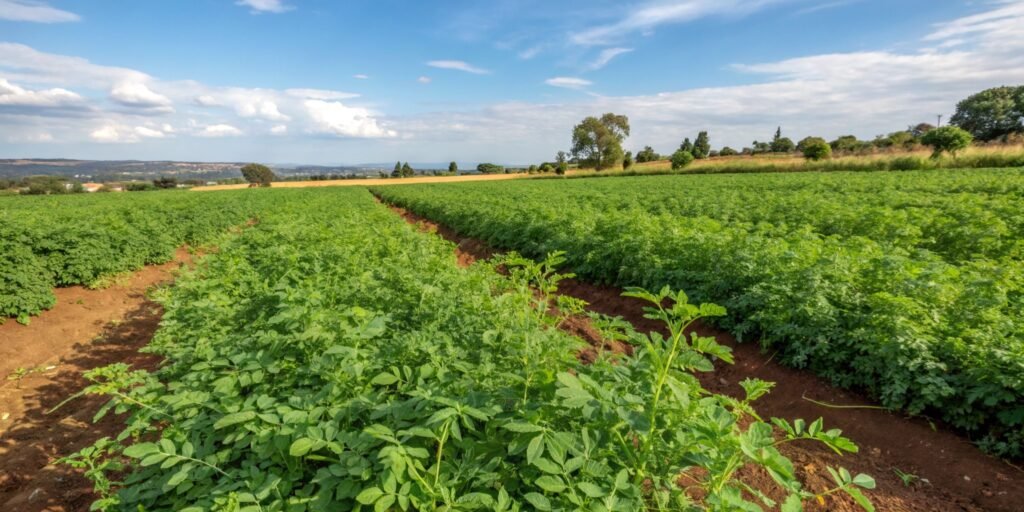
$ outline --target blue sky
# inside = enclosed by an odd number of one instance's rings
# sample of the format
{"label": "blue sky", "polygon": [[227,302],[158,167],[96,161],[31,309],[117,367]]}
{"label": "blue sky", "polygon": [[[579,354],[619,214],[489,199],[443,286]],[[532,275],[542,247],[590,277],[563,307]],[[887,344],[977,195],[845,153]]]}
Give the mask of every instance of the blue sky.
{"label": "blue sky", "polygon": [[477,161],[524,163],[546,160],[569,146],[571,126],[584,117],[610,111],[630,116],[633,130],[626,149],[649,145],[668,153],[685,137],[709,129],[713,146],[743,146],[770,136],[779,124],[788,136],[855,134],[865,139],[952,112],[957,100],[988,86],[1024,83],[1024,0],[825,0],[447,1],[211,0],[74,2],[59,0],[0,0],[0,157],[47,157],[323,163]]}

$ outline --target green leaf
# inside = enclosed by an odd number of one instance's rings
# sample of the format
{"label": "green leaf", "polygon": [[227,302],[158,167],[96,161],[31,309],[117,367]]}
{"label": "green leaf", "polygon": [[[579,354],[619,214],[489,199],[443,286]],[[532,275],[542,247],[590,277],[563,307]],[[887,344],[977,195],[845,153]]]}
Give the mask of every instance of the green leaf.
{"label": "green leaf", "polygon": [[157,452],[159,449],[156,444],[148,442],[140,443],[130,446],[123,451],[124,455],[133,458],[142,458],[150,454]]}
{"label": "green leaf", "polygon": [[535,492],[531,492],[524,495],[525,499],[538,510],[543,511],[548,511],[552,510],[551,503],[547,497]]}
{"label": "green leaf", "polygon": [[874,512],[875,508],[867,497],[858,489],[854,487],[844,487],[844,491],[849,495],[867,512]]}
{"label": "green leaf", "polygon": [[379,487],[371,487],[363,490],[356,496],[356,501],[364,505],[368,505],[377,501],[384,493]]}
{"label": "green leaf", "polygon": [[226,415],[220,418],[213,426],[214,429],[219,429],[252,420],[256,417],[256,413],[253,411],[244,411]]}
{"label": "green leaf", "polygon": [[589,497],[594,498],[600,498],[606,496],[607,492],[599,486],[593,483],[589,482],[581,482],[576,485],[583,493]]}
{"label": "green leaf", "polygon": [[852,480],[853,484],[866,489],[874,489],[876,485],[875,480],[870,476],[866,474],[861,473],[856,475]]}
{"label": "green leaf", "polygon": [[543,430],[543,428],[529,423],[518,422],[505,423],[502,427],[508,430],[519,433],[528,433],[539,432]]}
{"label": "green leaf", "polygon": [[559,476],[545,475],[535,479],[535,484],[547,492],[560,493],[567,487]]}
{"label": "green leaf", "polygon": [[303,437],[296,440],[292,443],[289,449],[289,454],[294,457],[300,457],[307,454],[317,442],[311,439]]}
{"label": "green leaf", "polygon": [[540,434],[536,436],[529,442],[526,454],[527,456],[527,462],[531,464],[543,454],[544,448],[544,434]]}
{"label": "green leaf", "polygon": [[803,512],[802,502],[798,494],[790,494],[780,507],[780,512]]}
{"label": "green leaf", "polygon": [[399,378],[393,374],[386,372],[382,372],[372,379],[371,384],[381,386],[387,386],[398,382]]}

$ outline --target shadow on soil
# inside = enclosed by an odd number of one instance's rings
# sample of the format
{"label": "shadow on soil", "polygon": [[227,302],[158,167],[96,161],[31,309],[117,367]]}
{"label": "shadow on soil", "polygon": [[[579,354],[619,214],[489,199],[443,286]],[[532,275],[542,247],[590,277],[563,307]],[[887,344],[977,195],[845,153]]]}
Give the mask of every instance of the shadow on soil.
{"label": "shadow on soil", "polygon": [[86,511],[93,500],[92,485],[78,472],[68,467],[52,464],[57,459],[72,453],[105,436],[115,436],[123,427],[122,418],[111,415],[94,424],[91,418],[107,400],[100,397],[80,397],[47,414],[49,410],[80,390],[88,383],[82,374],[87,370],[117,362],[124,362],[135,368],[154,369],[160,361],[158,357],[137,352],[153,337],[163,311],[155,302],[144,300],[140,306],[118,321],[107,323],[102,334],[91,342],[77,344],[71,354],[63,358],[54,373],[24,378],[20,384],[26,408],[25,415],[0,434],[0,450],[5,454],[0,465],[0,510],[39,511]]}

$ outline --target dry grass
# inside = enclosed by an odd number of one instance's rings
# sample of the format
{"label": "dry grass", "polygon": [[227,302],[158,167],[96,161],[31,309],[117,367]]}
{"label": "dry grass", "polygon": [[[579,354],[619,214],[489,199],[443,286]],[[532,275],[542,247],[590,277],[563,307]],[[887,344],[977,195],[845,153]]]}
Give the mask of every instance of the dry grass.
{"label": "dry grass", "polygon": [[[428,176],[411,178],[373,179],[359,179],[319,181],[284,181],[272,183],[272,188],[294,188],[317,187],[348,186],[367,186],[390,185],[434,183],[443,183],[504,180],[515,179],[527,177],[527,174],[477,174],[475,175],[447,176]],[[212,191],[242,189],[248,188],[248,184],[236,184],[234,185],[221,185],[197,187],[191,189],[197,191]]]}

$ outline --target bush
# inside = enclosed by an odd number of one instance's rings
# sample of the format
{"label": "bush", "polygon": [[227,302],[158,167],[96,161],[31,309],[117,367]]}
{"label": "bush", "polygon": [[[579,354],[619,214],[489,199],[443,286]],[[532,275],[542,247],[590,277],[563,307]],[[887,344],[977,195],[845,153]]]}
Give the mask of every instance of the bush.
{"label": "bush", "polygon": [[900,171],[921,170],[927,168],[927,162],[922,158],[914,156],[906,156],[893,159],[889,163],[889,170]]}
{"label": "bush", "polygon": [[694,161],[694,157],[689,151],[679,150],[672,155],[671,162],[671,166],[673,170],[679,170],[685,168]]}
{"label": "bush", "polygon": [[565,175],[568,169],[568,164],[563,161],[558,163],[557,167],[555,169],[555,173],[558,175]]}
{"label": "bush", "polygon": [[807,137],[800,142],[799,146],[805,158],[815,161],[831,158],[832,153],[832,147],[823,138],[817,137]]}
{"label": "bush", "polygon": [[955,156],[957,152],[968,147],[973,140],[973,136],[968,132],[956,126],[945,126],[930,131],[922,137],[922,143],[933,148],[933,158],[938,158],[944,152],[948,152]]}
{"label": "bush", "polygon": [[736,150],[730,147],[726,146],[719,151],[719,156],[725,157],[728,156],[734,156],[738,154],[739,154]]}

